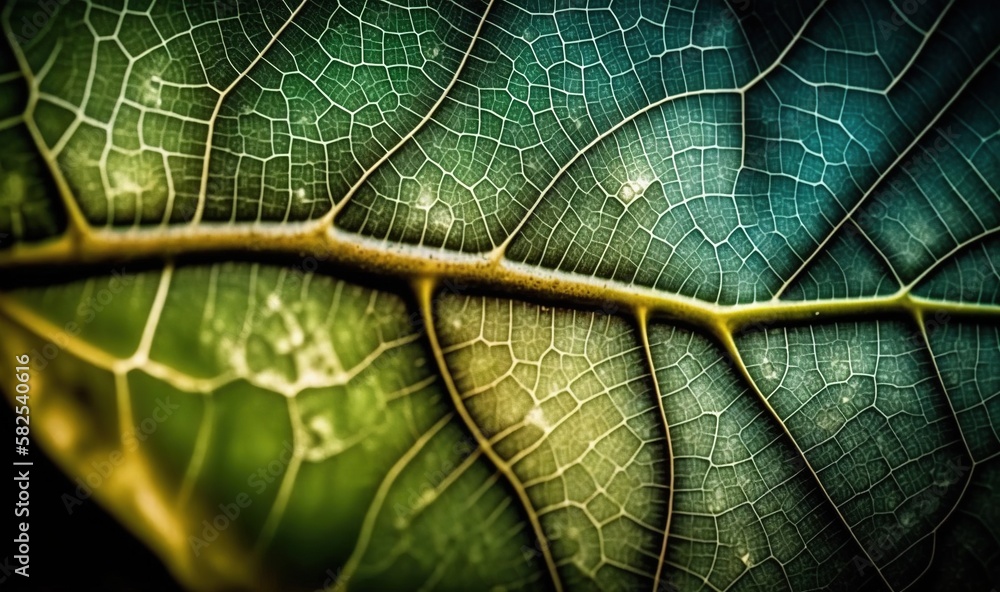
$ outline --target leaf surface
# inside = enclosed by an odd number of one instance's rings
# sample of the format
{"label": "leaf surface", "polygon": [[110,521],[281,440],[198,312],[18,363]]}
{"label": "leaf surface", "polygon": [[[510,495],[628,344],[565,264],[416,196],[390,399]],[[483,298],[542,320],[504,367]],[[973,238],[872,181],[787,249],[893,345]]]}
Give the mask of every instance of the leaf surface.
{"label": "leaf surface", "polygon": [[1000,94],[1000,19],[976,2],[615,2],[584,6],[525,2],[73,2],[44,13],[25,1],[5,5],[0,63],[0,164],[0,347],[6,356],[32,353],[36,437],[71,477],[95,481],[92,494],[159,554],[184,586],[201,589],[546,589],[553,590],[904,589],[914,585],[988,587],[997,585],[996,455],[1000,452]]}

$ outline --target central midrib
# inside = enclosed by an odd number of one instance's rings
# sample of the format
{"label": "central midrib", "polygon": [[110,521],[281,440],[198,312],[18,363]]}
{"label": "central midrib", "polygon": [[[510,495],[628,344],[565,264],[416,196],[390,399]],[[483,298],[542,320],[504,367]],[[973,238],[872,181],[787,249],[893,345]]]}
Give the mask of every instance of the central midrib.
{"label": "central midrib", "polygon": [[900,314],[926,317],[938,314],[985,319],[1000,319],[999,305],[932,300],[913,295],[913,285],[904,286],[892,294],[869,297],[791,301],[774,299],[742,304],[722,305],[656,289],[617,281],[495,259],[491,253],[462,253],[381,241],[334,229],[303,225],[294,227],[270,226],[251,227],[174,227],[125,232],[81,230],[71,226],[69,232],[48,243],[20,245],[0,254],[0,269],[21,272],[83,264],[120,264],[136,261],[171,259],[178,256],[204,255],[210,260],[235,252],[254,252],[298,259],[291,267],[306,273],[325,266],[390,278],[429,280],[451,292],[488,291],[518,297],[533,297],[553,303],[594,307],[610,313],[635,313],[688,323],[718,335],[772,324]]}

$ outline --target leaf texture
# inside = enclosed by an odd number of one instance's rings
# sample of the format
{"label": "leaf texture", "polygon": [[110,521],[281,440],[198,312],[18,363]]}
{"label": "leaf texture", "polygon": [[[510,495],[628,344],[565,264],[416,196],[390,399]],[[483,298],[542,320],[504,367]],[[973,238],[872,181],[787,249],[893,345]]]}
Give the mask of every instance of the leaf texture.
{"label": "leaf texture", "polygon": [[287,3],[87,0],[47,7],[20,0],[4,6],[0,85],[0,351],[33,356],[35,436],[71,477],[86,480],[112,462],[92,494],[158,554],[184,586],[192,589],[371,590],[901,590],[917,586],[988,589],[997,585],[1000,424],[1000,56],[1000,17],[975,0],[768,2],[359,1]]}

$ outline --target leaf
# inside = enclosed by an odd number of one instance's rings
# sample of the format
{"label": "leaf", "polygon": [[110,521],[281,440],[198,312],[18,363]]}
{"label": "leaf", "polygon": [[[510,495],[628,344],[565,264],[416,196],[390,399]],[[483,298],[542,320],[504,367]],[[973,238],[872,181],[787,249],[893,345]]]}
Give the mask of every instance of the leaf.
{"label": "leaf", "polygon": [[1000,19],[972,0],[550,4],[506,2],[195,3],[175,2],[7,4],[0,64],[0,167],[0,351],[31,356],[33,436],[81,487],[62,496],[69,513],[93,495],[158,554],[184,586],[194,589],[789,589],[903,589],[913,586],[988,589],[998,584],[997,456],[1000,451],[1000,94]]}

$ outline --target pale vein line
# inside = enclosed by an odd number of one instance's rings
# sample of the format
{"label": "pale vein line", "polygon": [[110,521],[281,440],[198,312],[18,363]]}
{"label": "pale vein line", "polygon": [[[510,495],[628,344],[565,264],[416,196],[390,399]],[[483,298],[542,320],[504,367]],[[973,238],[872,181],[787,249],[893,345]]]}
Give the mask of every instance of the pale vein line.
{"label": "pale vein line", "polygon": [[669,484],[666,522],[663,533],[663,541],[654,579],[653,591],[659,591],[663,567],[666,562],[675,491],[675,459],[669,425],[654,361],[651,349],[648,332],[649,316],[648,310],[641,308],[636,311],[636,316],[646,361],[654,388],[654,394],[664,430],[664,436],[666,440],[669,469]]}
{"label": "pale vein line", "polygon": [[966,88],[1000,51],[999,45],[973,71],[951,97],[906,147],[872,183],[869,188],[858,201],[832,229],[795,271],[791,274],[774,295],[772,299],[778,299],[791,284],[808,266],[811,261],[821,253],[843,225],[862,207],[875,192],[886,178],[897,170],[898,165],[910,156],[924,136],[933,130],[936,123],[947,114],[951,106],[963,93]]}
{"label": "pale vein line", "polygon": [[[25,110],[24,123],[41,155],[43,160],[59,191],[60,200],[66,209],[68,224],[67,232],[62,237],[71,242],[78,236],[90,231],[90,227],[77,202],[56,160],[50,157],[47,146],[33,118],[34,111],[39,99],[38,82],[20,46],[14,42],[15,36],[10,25],[10,18],[15,2],[9,2],[5,8],[0,24],[20,70],[27,84],[29,91],[28,101]],[[62,49],[61,40],[57,40],[52,53],[56,54]]]}
{"label": "pale vein line", "polygon": [[929,266],[919,274],[911,281],[904,286],[904,289],[910,291],[920,283],[924,279],[944,264],[950,261],[954,256],[968,248],[973,246],[992,236],[1000,234],[1000,227],[996,227],[978,234],[963,241],[939,257]]}
{"label": "pale vein line", "polygon": [[494,264],[499,264],[504,258],[506,250],[513,241],[519,236],[522,229],[533,216],[548,194],[570,168],[578,161],[583,158],[598,144],[627,125],[636,121],[639,117],[664,105],[685,99],[698,96],[732,94],[737,94],[739,89],[704,89],[695,91],[690,91],[668,96],[649,104],[626,117],[604,132],[598,135],[582,148],[575,153],[568,161],[564,163],[540,192],[537,198],[515,227],[506,238],[489,253],[489,257]]}
{"label": "pale vein line", "polygon": [[0,314],[9,319],[16,325],[44,339],[54,340],[62,337],[61,349],[97,368],[113,373],[126,373],[137,369],[152,377],[156,378],[183,392],[204,394],[239,379],[230,373],[225,373],[213,379],[204,379],[196,378],[153,360],[147,360],[141,364],[136,364],[132,358],[118,358],[102,348],[89,342],[77,335],[72,335],[64,328],[58,326],[35,311],[11,298],[8,294],[0,293]]}
{"label": "pale vein line", "polygon": [[61,335],[66,339],[61,349],[97,368],[114,373],[120,370],[122,360],[111,355],[101,348],[67,332],[18,302],[3,292],[0,296],[0,312],[15,325],[27,330],[44,339],[54,339],[56,335]]}
{"label": "pale vein line", "polygon": [[[479,459],[482,454],[482,450],[477,448],[466,456],[458,466],[453,470],[432,490],[434,494],[434,499],[438,499],[442,495],[470,469]],[[427,508],[429,504],[416,508],[410,516],[410,520],[418,516]],[[454,417],[453,413],[448,414],[449,419]]]}
{"label": "pale vein line", "polygon": [[418,438],[414,443],[396,462],[389,470],[381,482],[367,510],[354,548],[340,574],[335,590],[339,592],[346,592],[351,578],[357,569],[371,540],[378,516],[390,490],[398,477],[431,440],[452,420],[454,414],[448,413],[440,419],[427,431]]}
{"label": "pale vein line", "polygon": [[740,88],[740,92],[744,93],[748,90],[767,77],[772,72],[783,64],[784,60],[804,34],[806,30],[814,18],[827,4],[828,0],[822,0],[813,10],[790,41],[786,45],[774,61],[769,66],[759,73],[750,81]]}
{"label": "pale vein line", "polygon": [[822,493],[858,547],[874,568],[882,580],[890,590],[894,589],[875,560],[858,538],[840,509],[824,486],[819,476],[784,422],[768,400],[750,374],[730,331],[718,330],[716,335],[735,363],[741,376],[754,393],[759,401],[781,428],[785,436],[798,454],[811,475],[814,482]]}
{"label": "pale vein line", "polygon": [[[134,424],[134,417],[132,408],[131,393],[128,382],[128,374],[124,371],[117,371],[113,373],[116,399],[118,410],[118,415],[119,443],[125,446],[125,435],[132,433],[132,427]],[[130,455],[135,454],[138,450],[131,450],[126,446],[124,450],[125,455]]]}
{"label": "pale vein line", "polygon": [[214,427],[215,415],[215,402],[213,397],[205,397],[203,414],[196,439],[196,443],[183,478],[178,497],[177,506],[180,510],[184,510],[190,501],[196,483],[200,475],[207,455],[208,447]]}
{"label": "pale vein line", "polygon": [[[887,96],[893,89],[897,83],[899,83],[915,62],[922,53],[927,43],[939,27],[943,20],[955,3],[955,0],[950,0],[938,16],[936,20],[924,35],[920,43],[908,61],[900,71],[894,78],[884,92]],[[892,7],[898,11],[898,7]]]}
{"label": "pale vein line", "polygon": [[472,433],[485,455],[509,483],[520,501],[538,542],[538,546],[547,566],[555,592],[562,592],[563,588],[547,538],[524,488],[508,463],[501,458],[481,431],[466,408],[449,369],[439,342],[434,320],[432,296],[434,288],[433,279],[415,280],[414,288],[419,304],[429,342],[441,375],[455,408],[467,429]]}
{"label": "pale vein line", "polygon": [[[977,462],[975,457],[963,431],[960,420],[950,396],[932,347],[922,313],[918,311],[914,313],[914,318],[919,327],[923,342],[935,371],[935,377],[955,424],[955,428],[960,438],[971,465],[960,492],[952,505],[929,534],[932,538],[933,543],[931,557],[933,558],[936,553],[936,540],[937,530],[946,523],[964,499],[967,491],[970,487]],[[921,573],[913,579],[912,583],[918,582],[930,568],[932,561],[928,561]]]}
{"label": "pale vein line", "polygon": [[417,134],[431,119],[438,109],[448,97],[452,89],[459,79],[485,24],[495,0],[489,0],[485,10],[475,31],[472,36],[467,49],[459,63],[451,80],[425,115],[416,125],[389,150],[378,159],[374,164],[367,168],[360,178],[354,183],[341,200],[319,219],[318,226],[323,227],[332,225],[337,214],[345,208],[360,188],[370,177],[377,170]]}
{"label": "pale vein line", "polygon": [[153,302],[148,315],[140,341],[135,352],[128,361],[134,367],[139,367],[148,361],[153,338],[163,313],[165,303],[171,283],[174,266],[172,260],[164,266]]}
{"label": "pale vein line", "polygon": [[545,197],[571,166],[590,152],[593,147],[625,126],[635,121],[641,116],[671,102],[697,96],[731,94],[743,95],[781,63],[787,54],[801,37],[812,20],[820,11],[828,0],[823,0],[804,21],[800,28],[772,64],[743,86],[733,89],[706,89],[685,92],[665,97],[637,110],[597,136],[581,149],[560,168],[542,191],[539,196],[506,239],[489,252],[490,260],[497,265],[504,258],[506,250],[530,219],[541,204]]}
{"label": "pale vein line", "polygon": [[236,76],[229,86],[221,92],[208,122],[206,145],[197,204],[195,213],[190,224],[195,225],[200,223],[204,210],[207,195],[207,188],[213,143],[215,124],[223,103],[229,94],[238,84],[244,80],[249,73],[263,58],[304,7],[308,0],[302,0],[285,21],[272,36],[268,42],[243,71]]}
{"label": "pale vein line", "polygon": [[278,492],[270,509],[266,520],[259,534],[254,547],[254,554],[260,556],[267,548],[273,539],[285,511],[295,485],[296,477],[302,462],[302,448],[300,440],[303,428],[295,396],[286,398],[289,417],[292,425],[292,431],[293,449],[291,459],[282,477]]}

